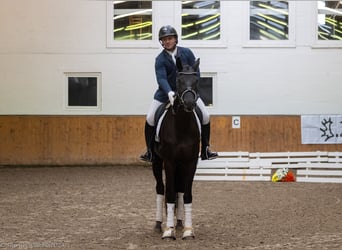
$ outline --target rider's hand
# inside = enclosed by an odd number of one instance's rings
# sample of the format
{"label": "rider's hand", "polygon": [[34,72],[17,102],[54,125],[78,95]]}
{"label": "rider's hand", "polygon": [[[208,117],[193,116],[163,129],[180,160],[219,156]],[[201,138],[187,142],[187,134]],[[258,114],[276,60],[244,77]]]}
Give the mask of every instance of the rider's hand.
{"label": "rider's hand", "polygon": [[175,92],[173,91],[169,91],[168,94],[169,100],[171,105],[175,104],[174,103],[175,97]]}

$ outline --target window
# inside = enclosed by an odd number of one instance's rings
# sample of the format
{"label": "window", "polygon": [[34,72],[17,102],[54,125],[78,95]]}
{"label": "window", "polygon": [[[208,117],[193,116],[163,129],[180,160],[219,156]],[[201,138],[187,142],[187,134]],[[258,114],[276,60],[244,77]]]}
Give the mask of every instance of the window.
{"label": "window", "polygon": [[181,26],[182,35],[181,36],[182,40],[216,40],[220,39],[220,1],[182,1],[182,28]]}
{"label": "window", "polygon": [[145,46],[151,46],[153,37],[153,30],[152,9],[155,1],[142,1],[107,1],[107,47],[134,47],[142,45]]}
{"label": "window", "polygon": [[114,16],[113,19],[113,36],[114,40],[152,40],[152,1],[113,1]]}
{"label": "window", "polygon": [[225,33],[221,24],[224,18],[221,15],[225,10],[226,3],[219,1],[150,1],[146,0],[138,1],[126,0],[128,1],[106,1],[107,11],[107,48],[121,47],[140,48],[159,48],[158,36],[158,32],[161,27],[168,24],[173,26],[177,31],[183,46],[200,47],[206,47],[210,46],[219,47],[223,47],[227,46],[224,35]]}
{"label": "window", "polygon": [[288,2],[286,1],[250,1],[250,40],[288,40],[288,27],[289,23]]}
{"label": "window", "polygon": [[217,73],[211,72],[201,72],[201,75],[199,85],[199,95],[207,107],[211,107],[215,106],[215,88],[217,80]]}
{"label": "window", "polygon": [[318,14],[317,21],[317,40],[342,40],[342,1],[317,1]]}
{"label": "window", "polygon": [[213,77],[205,76],[200,78],[199,89],[199,95],[203,101],[206,106],[213,106]]}
{"label": "window", "polygon": [[100,73],[65,73],[66,77],[66,107],[71,109],[76,108],[95,109],[99,109],[101,101],[100,100],[100,86],[101,84]]}
{"label": "window", "polygon": [[295,1],[270,1],[263,0],[259,1],[248,1],[249,17],[249,24],[248,35],[247,39],[248,43],[247,45],[267,46],[295,46],[294,36],[295,32],[295,14],[294,9]]}

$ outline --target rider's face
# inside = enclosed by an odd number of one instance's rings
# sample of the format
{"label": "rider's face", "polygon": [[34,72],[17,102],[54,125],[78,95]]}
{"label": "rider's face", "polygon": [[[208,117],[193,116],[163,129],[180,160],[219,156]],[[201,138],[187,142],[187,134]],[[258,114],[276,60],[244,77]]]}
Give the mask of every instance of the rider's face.
{"label": "rider's face", "polygon": [[174,50],[176,45],[176,37],[174,36],[166,36],[161,39],[162,43],[162,46],[167,50]]}

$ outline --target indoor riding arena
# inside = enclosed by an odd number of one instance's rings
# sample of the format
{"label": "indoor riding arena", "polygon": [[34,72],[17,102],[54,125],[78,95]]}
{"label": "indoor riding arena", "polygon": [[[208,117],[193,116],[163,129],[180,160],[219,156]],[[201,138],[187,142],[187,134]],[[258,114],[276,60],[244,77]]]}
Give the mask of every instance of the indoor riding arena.
{"label": "indoor riding arena", "polygon": [[195,181],[193,189],[193,220],[195,239],[185,241],[181,239],[181,232],[177,232],[178,238],[174,241],[161,240],[161,233],[154,233],[155,203],[154,180],[150,166],[107,166],[60,167],[8,167],[0,169],[1,193],[1,211],[0,248],[5,249],[195,249],[341,249],[342,237],[341,184],[331,183],[292,183],[212,181],[213,182]]}
{"label": "indoor riding arena", "polygon": [[[251,249],[342,249],[342,100],[341,96],[342,62],[342,1],[190,1],[28,0],[24,1],[2,0],[0,11],[0,215],[0,249]],[[162,239],[162,232],[155,232],[156,208],[156,183],[150,163],[143,162],[138,159],[146,150],[144,128],[147,113],[158,85],[155,73],[155,59],[163,48],[158,38],[160,27],[170,24],[177,32],[178,46],[190,48],[200,61],[199,94],[210,115],[210,148],[220,155],[215,159],[198,161],[192,189],[192,224],[195,238],[182,240],[182,229],[176,230],[176,239]],[[164,209],[162,228],[166,227],[166,214]]]}

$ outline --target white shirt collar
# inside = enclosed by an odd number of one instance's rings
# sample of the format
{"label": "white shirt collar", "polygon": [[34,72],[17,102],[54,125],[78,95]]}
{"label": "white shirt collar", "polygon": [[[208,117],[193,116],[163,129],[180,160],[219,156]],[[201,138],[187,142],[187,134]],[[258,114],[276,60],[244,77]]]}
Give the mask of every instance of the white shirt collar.
{"label": "white shirt collar", "polygon": [[175,64],[176,64],[176,60],[177,50],[177,45],[174,50],[174,51],[171,52],[171,51],[166,50],[167,52],[172,58]]}

